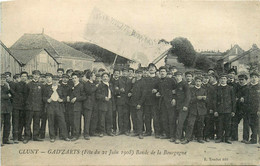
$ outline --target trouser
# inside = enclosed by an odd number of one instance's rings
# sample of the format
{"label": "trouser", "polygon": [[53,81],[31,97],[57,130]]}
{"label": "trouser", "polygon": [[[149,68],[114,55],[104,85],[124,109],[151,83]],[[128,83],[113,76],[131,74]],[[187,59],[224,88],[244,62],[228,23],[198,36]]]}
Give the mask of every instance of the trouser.
{"label": "trouser", "polygon": [[73,136],[73,126],[74,122],[73,124],[74,119],[74,115],[72,106],[69,106],[68,104],[66,105],[65,106],[65,118],[67,129],[68,134],[69,136]]}
{"label": "trouser", "polygon": [[107,111],[100,111],[100,129],[101,133],[105,133],[105,132],[109,133],[112,132],[112,103],[113,102],[109,101],[107,103]]}
{"label": "trouser", "polygon": [[179,110],[178,111],[178,115],[177,124],[176,139],[180,139],[179,140],[181,139],[183,134],[184,124],[186,120],[188,115],[188,111],[184,111],[181,109]]}
{"label": "trouser", "polygon": [[113,110],[112,113],[112,119],[113,131],[116,132],[117,130],[117,122],[118,110],[116,109],[117,110]]}
{"label": "trouser", "polygon": [[90,129],[90,134],[93,135],[98,132],[99,132],[100,121],[99,118],[100,117],[99,113],[100,115],[99,111],[96,106],[95,106],[91,116]]}
{"label": "trouser", "polygon": [[124,105],[118,105],[117,107],[118,113],[118,117],[119,131],[122,132],[127,132],[129,129],[129,119],[130,119],[128,106],[126,104]]}
{"label": "trouser", "polygon": [[25,135],[25,139],[30,139],[31,135],[31,124],[33,120],[33,139],[37,139],[39,137],[40,123],[40,117],[41,111],[37,111],[29,110],[26,112],[26,120]]}
{"label": "trouser", "polygon": [[252,132],[250,139],[250,141],[255,142],[257,142],[257,138],[258,128],[259,124],[258,123],[259,119],[258,121],[258,117],[256,113],[250,113],[249,116],[249,125]]}
{"label": "trouser", "polygon": [[55,134],[55,124],[57,124],[57,125],[60,130],[60,135],[64,138],[68,138],[68,135],[67,128],[65,120],[64,111],[61,105],[61,103],[55,102],[51,102],[47,107],[47,113],[48,121],[49,133],[50,139],[55,139],[56,135]]}
{"label": "trouser", "polygon": [[85,109],[83,113],[84,117],[84,136],[89,136],[90,134],[90,126],[91,120],[92,110],[90,109]]}
{"label": "trouser", "polygon": [[217,138],[223,140],[224,140],[225,137],[225,141],[229,140],[230,139],[231,125],[231,113],[219,113],[218,120],[219,120],[218,123],[218,131]]}
{"label": "trouser", "polygon": [[204,136],[205,139],[209,138],[210,139],[214,139],[215,135],[216,133],[217,135],[217,133],[218,117],[215,117],[213,113],[211,114],[207,114],[205,117],[205,121]]}
{"label": "trouser", "polygon": [[151,122],[153,118],[153,123],[154,129],[155,134],[160,134],[160,129],[159,114],[159,110],[156,105],[145,105],[144,108],[144,120],[146,129],[146,133],[151,133],[152,131],[152,126]]}
{"label": "trouser", "polygon": [[25,110],[17,109],[13,109],[12,117],[13,133],[13,139],[15,140],[22,139],[22,134],[23,130],[25,127],[25,121],[26,123],[25,117],[26,119],[25,114]]}
{"label": "trouser", "polygon": [[141,109],[136,109],[136,106],[130,106],[130,110],[133,126],[134,132],[140,135],[141,134],[143,133],[143,110]]}
{"label": "trouser", "polygon": [[163,122],[163,130],[165,133],[167,137],[169,137],[174,138],[176,133],[176,111],[174,107],[168,108],[166,106],[163,102],[161,105],[161,108],[162,118],[161,118]]}
{"label": "trouser", "polygon": [[241,120],[243,119],[243,140],[248,141],[249,139],[249,116],[247,114],[241,113],[236,113],[234,117],[232,117],[231,122],[231,138],[234,140],[238,140],[238,126]]}
{"label": "trouser", "polygon": [[258,116],[258,142],[260,145],[260,116]]}
{"label": "trouser", "polygon": [[41,138],[45,138],[46,127],[47,117],[47,112],[46,111],[42,111],[40,117],[40,129],[39,134]]}
{"label": "trouser", "polygon": [[81,111],[73,111],[73,123],[72,132],[73,130],[72,135],[73,137],[78,139],[80,136],[80,132],[81,128],[80,124],[81,126],[81,115],[82,115]]}
{"label": "trouser", "polygon": [[2,113],[1,116],[1,129],[3,125],[3,137],[2,139],[3,143],[7,142],[9,138],[11,127],[11,114],[9,113]]}
{"label": "trouser", "polygon": [[191,140],[192,138],[193,130],[195,126],[197,129],[196,135],[198,140],[199,140],[203,139],[203,135],[204,121],[205,116],[203,115],[197,115],[189,114],[187,121],[187,127],[186,136],[185,136],[187,140]]}

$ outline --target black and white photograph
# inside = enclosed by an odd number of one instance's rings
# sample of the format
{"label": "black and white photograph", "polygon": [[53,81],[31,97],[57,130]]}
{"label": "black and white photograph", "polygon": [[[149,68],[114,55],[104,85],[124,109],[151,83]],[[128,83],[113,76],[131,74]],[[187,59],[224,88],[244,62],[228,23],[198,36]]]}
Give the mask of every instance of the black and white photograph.
{"label": "black and white photograph", "polygon": [[1,101],[0,153],[2,166],[71,166],[100,165],[246,165],[260,165],[260,4],[259,0],[246,1],[218,0],[16,0],[0,0],[0,9]]}

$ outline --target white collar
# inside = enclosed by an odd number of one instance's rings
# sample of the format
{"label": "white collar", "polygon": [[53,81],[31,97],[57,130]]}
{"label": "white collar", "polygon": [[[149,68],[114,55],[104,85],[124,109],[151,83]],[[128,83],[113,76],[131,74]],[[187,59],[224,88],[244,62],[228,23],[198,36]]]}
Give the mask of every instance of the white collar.
{"label": "white collar", "polygon": [[78,83],[73,86],[76,87],[79,83],[78,81]]}
{"label": "white collar", "polygon": [[225,85],[221,84],[219,85],[223,87],[227,86],[227,84],[223,84]]}
{"label": "white collar", "polygon": [[198,87],[196,85],[194,86],[196,89],[200,89],[201,87],[202,86]]}
{"label": "white collar", "polygon": [[102,82],[106,85],[109,86],[109,82]]}
{"label": "white collar", "polygon": [[253,86],[258,84],[258,82],[254,84],[251,82],[251,86],[252,84]]}
{"label": "white collar", "polygon": [[152,78],[156,76],[154,72],[154,74],[150,74],[149,72],[149,76]]}
{"label": "white collar", "polygon": [[52,82],[48,83],[46,82],[47,85],[52,85]]}

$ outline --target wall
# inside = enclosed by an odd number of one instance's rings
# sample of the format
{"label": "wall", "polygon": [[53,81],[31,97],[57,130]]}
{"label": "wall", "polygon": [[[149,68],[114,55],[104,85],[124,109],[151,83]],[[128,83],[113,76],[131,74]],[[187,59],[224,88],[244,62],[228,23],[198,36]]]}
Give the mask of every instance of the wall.
{"label": "wall", "polygon": [[21,67],[19,63],[10,55],[2,45],[0,45],[1,49],[1,73],[3,73],[8,71],[12,73],[12,75],[17,74],[15,73],[20,73],[21,71]]}

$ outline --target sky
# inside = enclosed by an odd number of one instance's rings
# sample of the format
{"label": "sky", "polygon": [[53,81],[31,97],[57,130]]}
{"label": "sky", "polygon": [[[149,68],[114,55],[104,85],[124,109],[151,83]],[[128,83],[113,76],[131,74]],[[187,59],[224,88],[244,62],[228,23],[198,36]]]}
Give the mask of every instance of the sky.
{"label": "sky", "polygon": [[196,50],[216,50],[225,51],[235,44],[240,45],[244,50],[248,50],[255,42],[260,48],[260,1],[193,1],[145,0],[65,0],[15,0],[17,1],[2,2],[1,17],[1,39],[8,48],[25,33],[41,33],[44,27],[44,33],[60,41],[84,41],[83,34],[91,12],[95,7],[112,17],[130,26],[143,34],[155,39],[165,39],[169,41],[177,37],[184,37],[190,40]]}

